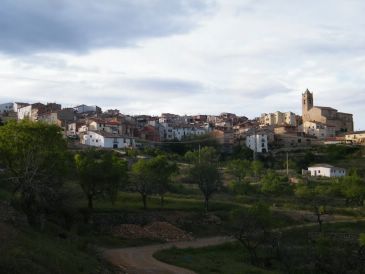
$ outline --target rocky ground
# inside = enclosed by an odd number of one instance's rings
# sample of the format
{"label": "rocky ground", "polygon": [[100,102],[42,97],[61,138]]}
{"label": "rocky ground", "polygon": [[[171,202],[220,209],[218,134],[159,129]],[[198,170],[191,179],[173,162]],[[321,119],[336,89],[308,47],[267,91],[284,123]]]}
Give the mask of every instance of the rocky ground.
{"label": "rocky ground", "polygon": [[129,239],[153,239],[160,240],[166,242],[186,241],[193,240],[193,238],[190,234],[175,226],[167,222],[153,222],[144,226],[131,224],[125,224],[114,226],[111,233],[115,236],[124,238]]}

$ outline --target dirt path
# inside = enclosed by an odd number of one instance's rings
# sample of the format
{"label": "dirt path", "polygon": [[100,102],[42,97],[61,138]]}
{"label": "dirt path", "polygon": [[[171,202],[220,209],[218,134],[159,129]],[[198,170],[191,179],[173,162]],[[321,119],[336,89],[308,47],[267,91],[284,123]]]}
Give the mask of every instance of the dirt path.
{"label": "dirt path", "polygon": [[[211,238],[203,238],[185,242],[179,242],[146,246],[116,249],[109,249],[104,251],[104,255],[107,260],[114,265],[119,267],[127,273],[130,274],[194,274],[195,272],[175,266],[164,263],[157,260],[152,255],[158,251],[168,249],[173,247],[182,248],[197,248],[209,246],[213,246],[235,241],[235,239],[230,237],[213,237]],[[285,227],[275,231],[286,231],[298,228],[317,226],[317,223],[307,223],[309,224],[304,224]],[[359,218],[357,219],[344,219],[325,222],[326,224],[343,223],[351,223],[361,221],[365,221],[365,218]]]}
{"label": "dirt path", "polygon": [[119,267],[129,274],[193,274],[193,271],[181,268],[164,263],[157,260],[153,257],[153,254],[158,251],[168,249],[172,247],[183,248],[197,248],[209,246],[219,245],[227,242],[234,241],[234,239],[227,237],[214,237],[210,238],[204,238],[186,242],[179,242],[138,247],[105,250],[104,254],[105,258],[114,265]]}

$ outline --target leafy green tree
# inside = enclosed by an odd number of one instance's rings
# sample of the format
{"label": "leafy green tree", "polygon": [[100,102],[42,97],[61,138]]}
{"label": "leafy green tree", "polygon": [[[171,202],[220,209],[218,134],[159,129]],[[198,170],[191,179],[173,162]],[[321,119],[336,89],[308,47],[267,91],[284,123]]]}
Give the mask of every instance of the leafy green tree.
{"label": "leafy green tree", "polygon": [[348,175],[340,179],[341,191],[342,195],[345,197],[346,201],[346,205],[348,205],[352,202],[355,203],[360,206],[363,206],[365,198],[365,183],[363,179],[359,177],[356,171],[354,171]]}
{"label": "leafy green tree", "polygon": [[106,151],[99,151],[92,149],[88,150],[75,155],[75,163],[78,174],[80,185],[87,199],[89,210],[92,210],[94,206],[94,200],[99,197],[108,197],[113,204],[115,202],[118,192],[122,184],[126,184],[127,180],[127,165],[126,161],[119,159],[112,152]]}
{"label": "leafy green tree", "polygon": [[259,203],[248,209],[242,209],[236,210],[232,212],[231,217],[235,231],[234,236],[239,242],[243,245],[250,255],[251,264],[257,266],[260,264],[260,259],[258,254],[257,249],[261,246],[268,244],[268,241],[271,237],[270,233],[272,228],[273,222],[272,214],[268,206]]}
{"label": "leafy green tree", "polygon": [[263,163],[260,161],[256,160],[251,163],[251,171],[253,175],[256,180],[259,180],[263,172],[264,168]]}
{"label": "leafy green tree", "polygon": [[237,184],[241,184],[249,172],[250,170],[250,163],[248,160],[244,160],[236,159],[238,160],[233,160],[228,163],[227,168],[228,172],[232,175],[233,175]]}
{"label": "leafy green tree", "polygon": [[171,182],[171,178],[173,174],[177,172],[178,170],[176,163],[172,163],[167,160],[166,156],[162,155],[160,155],[149,161],[150,171],[153,177],[149,178],[153,181],[153,185],[155,189],[155,190],[159,195],[161,199],[161,206],[164,206],[164,197],[165,193],[169,190]]}
{"label": "leafy green tree", "polygon": [[62,136],[61,130],[56,126],[52,126],[41,123],[36,123],[25,120],[18,122],[11,121],[0,128],[0,159],[1,165],[5,167],[7,179],[12,182],[13,191],[19,198],[21,207],[26,215],[30,225],[43,227],[47,210],[56,198],[63,183],[66,167],[66,143]]}
{"label": "leafy green tree", "polygon": [[295,195],[307,204],[310,204],[313,210],[313,213],[316,217],[317,222],[319,226],[319,231],[322,232],[323,217],[324,215],[328,215],[329,213],[326,208],[327,208],[328,201],[332,198],[328,196],[317,187],[311,187],[307,185],[301,184],[303,185],[297,185],[295,191]]}
{"label": "leafy green tree", "polygon": [[219,156],[216,150],[212,147],[203,147],[203,148],[193,151],[189,151],[185,154],[185,158],[191,163],[199,163],[203,162],[210,163],[217,163],[219,159]]}
{"label": "leafy green tree", "polygon": [[261,191],[266,194],[287,194],[292,193],[292,188],[290,184],[288,182],[287,178],[279,176],[275,171],[271,170],[262,178],[261,183]]}
{"label": "leafy green tree", "polygon": [[189,174],[192,181],[198,184],[198,186],[204,197],[204,207],[206,213],[209,209],[209,201],[214,193],[218,192],[222,188],[222,183],[220,173],[217,164],[208,162],[203,162],[199,163],[195,163],[190,169]]}
{"label": "leafy green tree", "polygon": [[251,149],[250,149],[245,145],[238,145],[233,148],[232,158],[235,159],[245,159],[251,161],[253,160],[253,154]]}
{"label": "leafy green tree", "polygon": [[131,177],[133,185],[133,189],[138,192],[141,196],[143,204],[144,209],[147,209],[147,200],[148,196],[156,193],[160,196],[161,200],[161,206],[165,205],[164,204],[164,197],[165,193],[169,190],[171,182],[171,178],[174,173],[177,172],[177,167],[175,163],[171,163],[164,155],[159,155],[156,157],[148,160],[144,159],[140,160],[132,166]]}
{"label": "leafy green tree", "polygon": [[222,186],[222,183],[220,173],[218,166],[218,161],[219,157],[216,150],[211,147],[204,147],[197,151],[190,151],[186,153],[185,157],[192,165],[189,170],[189,174],[191,181],[198,184],[198,186],[204,197],[204,206],[206,213],[209,209],[209,201],[212,196],[215,192],[219,191]]}
{"label": "leafy green tree", "polygon": [[141,159],[136,163],[132,166],[131,175],[131,181],[133,185],[133,189],[141,195],[142,200],[144,209],[147,209],[147,198],[154,193],[155,187],[153,177],[154,175],[150,165],[149,160],[143,159]]}

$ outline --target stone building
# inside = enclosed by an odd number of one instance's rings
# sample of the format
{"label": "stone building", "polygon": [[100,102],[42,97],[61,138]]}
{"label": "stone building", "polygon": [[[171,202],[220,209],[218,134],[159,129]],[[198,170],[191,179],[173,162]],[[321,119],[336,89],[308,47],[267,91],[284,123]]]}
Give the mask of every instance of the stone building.
{"label": "stone building", "polygon": [[302,95],[302,113],[303,123],[308,122],[306,121],[313,122],[319,122],[326,125],[330,126],[334,126],[336,132],[344,132],[353,131],[354,126],[353,123],[353,115],[351,114],[339,112],[335,109],[330,107],[326,107],[314,106],[314,98],[313,94],[307,89]]}

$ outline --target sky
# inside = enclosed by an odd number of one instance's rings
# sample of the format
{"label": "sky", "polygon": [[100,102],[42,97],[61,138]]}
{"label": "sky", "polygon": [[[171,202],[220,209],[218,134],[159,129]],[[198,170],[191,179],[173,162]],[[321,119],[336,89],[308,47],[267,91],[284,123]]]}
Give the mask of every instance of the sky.
{"label": "sky", "polygon": [[354,113],[355,129],[365,129],[365,1],[357,0],[179,0],[0,0],[0,103],[13,101],[62,103],[65,108],[83,103],[100,106],[104,109],[115,108],[126,114],[159,114],[163,112],[182,114],[218,114],[222,112],[231,112],[253,118],[265,112],[292,111],[301,115],[301,95],[307,88],[314,93],[315,105],[334,107],[340,111]]}

